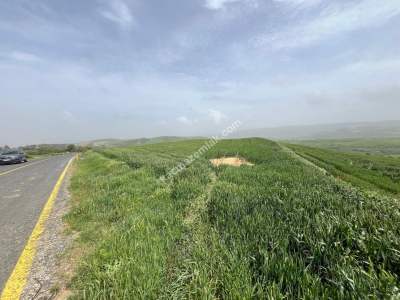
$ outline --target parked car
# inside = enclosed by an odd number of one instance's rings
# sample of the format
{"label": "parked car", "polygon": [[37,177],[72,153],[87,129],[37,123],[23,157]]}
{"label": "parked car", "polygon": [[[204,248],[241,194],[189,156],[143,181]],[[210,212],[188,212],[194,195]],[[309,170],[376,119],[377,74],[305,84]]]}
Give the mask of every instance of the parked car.
{"label": "parked car", "polygon": [[6,150],[0,154],[0,164],[15,164],[20,163],[27,162],[27,159],[25,153],[21,151],[17,150]]}

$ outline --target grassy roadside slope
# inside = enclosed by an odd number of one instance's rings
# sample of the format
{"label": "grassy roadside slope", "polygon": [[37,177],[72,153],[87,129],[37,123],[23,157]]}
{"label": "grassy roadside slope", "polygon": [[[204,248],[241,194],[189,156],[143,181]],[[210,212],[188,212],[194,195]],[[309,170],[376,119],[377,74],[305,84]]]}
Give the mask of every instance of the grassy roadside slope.
{"label": "grassy roadside slope", "polygon": [[323,149],[291,144],[287,146],[301,156],[326,170],[333,175],[351,183],[361,188],[371,190],[376,190],[387,193],[396,195],[400,194],[400,158],[391,156],[375,155],[360,153],[346,153]]}
{"label": "grassy roadside slope", "polygon": [[[352,298],[385,297],[398,294],[400,267],[400,218],[398,201],[388,198],[366,197],[337,183],[330,177],[323,176],[316,170],[295,160],[275,143],[260,139],[222,141],[167,184],[158,179],[177,163],[201,147],[203,141],[190,141],[160,144],[123,149],[111,149],[98,153],[88,151],[78,163],[78,171],[72,180],[73,208],[67,218],[72,228],[81,232],[78,246],[90,250],[83,258],[77,275],[71,285],[76,298],[99,299],[158,299],[162,298],[189,299],[311,298]],[[238,154],[256,165],[237,168],[225,166],[217,168],[211,166],[207,159]]]}

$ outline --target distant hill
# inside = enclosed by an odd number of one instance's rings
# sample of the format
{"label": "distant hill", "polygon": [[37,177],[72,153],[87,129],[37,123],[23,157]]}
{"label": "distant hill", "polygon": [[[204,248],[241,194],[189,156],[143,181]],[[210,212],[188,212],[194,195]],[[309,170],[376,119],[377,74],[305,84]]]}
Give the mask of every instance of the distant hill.
{"label": "distant hill", "polygon": [[162,136],[160,137],[149,138],[127,139],[102,139],[85,142],[81,143],[82,146],[97,147],[125,147],[141,145],[158,143],[165,142],[170,142],[191,139],[197,139],[201,137],[188,137],[166,136]]}
{"label": "distant hill", "polygon": [[351,123],[329,124],[298,126],[291,126],[271,128],[266,128],[238,131],[233,137],[260,137],[278,140],[302,140],[325,139],[337,139],[360,138],[395,138],[400,137],[400,121],[385,121],[381,122],[373,122]]}

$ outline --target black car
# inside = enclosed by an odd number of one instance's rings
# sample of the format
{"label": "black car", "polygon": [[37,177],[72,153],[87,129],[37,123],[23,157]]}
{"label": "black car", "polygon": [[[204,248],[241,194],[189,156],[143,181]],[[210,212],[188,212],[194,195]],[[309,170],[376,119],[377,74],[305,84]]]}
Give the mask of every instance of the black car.
{"label": "black car", "polygon": [[20,163],[27,162],[26,154],[18,150],[8,150],[3,152],[0,155],[0,164],[15,164]]}

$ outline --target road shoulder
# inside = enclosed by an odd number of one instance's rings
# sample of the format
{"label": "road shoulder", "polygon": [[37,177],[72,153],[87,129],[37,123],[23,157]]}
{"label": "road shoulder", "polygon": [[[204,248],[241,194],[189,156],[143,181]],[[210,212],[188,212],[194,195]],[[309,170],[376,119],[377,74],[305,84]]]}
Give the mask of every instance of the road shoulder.
{"label": "road shoulder", "polygon": [[63,217],[70,210],[70,198],[69,187],[71,178],[76,164],[74,162],[68,170],[63,182],[56,200],[52,209],[51,213],[46,222],[44,230],[38,242],[37,251],[33,261],[31,269],[28,276],[27,283],[24,288],[21,299],[54,299],[57,295],[64,284],[66,275],[62,270],[62,259],[66,252],[70,247],[75,235],[66,234],[67,227],[63,221]]}

